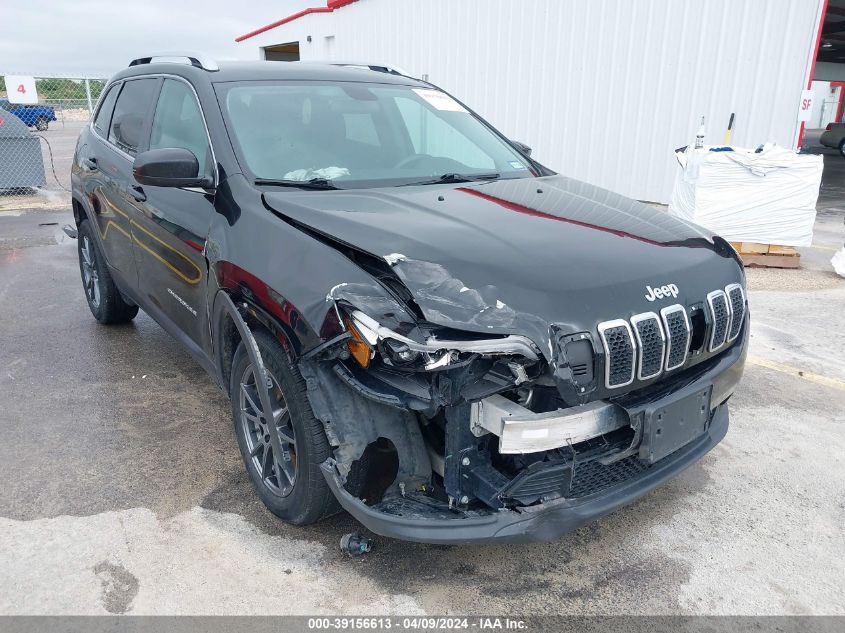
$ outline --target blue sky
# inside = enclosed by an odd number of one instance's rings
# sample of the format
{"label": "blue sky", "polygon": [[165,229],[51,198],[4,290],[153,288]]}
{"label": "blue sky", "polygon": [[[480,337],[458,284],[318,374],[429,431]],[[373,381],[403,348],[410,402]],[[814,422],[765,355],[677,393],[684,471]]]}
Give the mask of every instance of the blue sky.
{"label": "blue sky", "polygon": [[234,37],[309,6],[324,6],[324,0],[249,0],[245,3],[226,0],[138,0],[133,2],[98,0],[27,0],[27,2],[3,2],[3,35],[0,39],[0,74],[25,74],[47,76],[107,76],[126,66],[131,59],[151,52],[175,50],[196,50],[217,58],[257,58],[257,49],[251,43],[235,44]]}

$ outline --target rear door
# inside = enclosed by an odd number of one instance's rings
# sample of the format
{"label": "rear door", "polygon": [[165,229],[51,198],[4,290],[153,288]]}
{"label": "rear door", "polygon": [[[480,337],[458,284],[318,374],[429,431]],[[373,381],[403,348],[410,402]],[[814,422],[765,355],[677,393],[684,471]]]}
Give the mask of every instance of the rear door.
{"label": "rear door", "polygon": [[[146,184],[141,191],[144,197],[143,212],[132,226],[139,268],[140,285],[143,298],[157,307],[184,335],[189,346],[193,343],[201,350],[209,349],[210,341],[208,322],[206,288],[207,263],[204,253],[205,243],[214,211],[214,194],[203,190],[150,186]],[[165,77],[152,114],[148,149],[181,148],[190,150],[197,158],[201,173],[210,176],[216,184],[216,168],[205,120],[194,89],[184,79]]]}
{"label": "rear door", "polygon": [[110,89],[104,98],[94,124],[94,133],[88,146],[83,149],[82,161],[91,172],[90,185],[86,188],[93,205],[99,232],[109,265],[118,271],[118,276],[122,283],[136,290],[139,283],[131,234],[131,223],[141,213],[137,207],[137,191],[133,188],[132,165],[145,134],[145,122],[159,84],[160,78],[127,79]]}

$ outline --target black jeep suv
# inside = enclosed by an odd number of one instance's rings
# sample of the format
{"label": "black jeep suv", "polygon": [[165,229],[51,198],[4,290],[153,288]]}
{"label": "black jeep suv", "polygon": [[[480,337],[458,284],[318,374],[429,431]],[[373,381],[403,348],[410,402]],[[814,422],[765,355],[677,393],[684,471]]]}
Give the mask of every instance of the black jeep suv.
{"label": "black jeep suv", "polygon": [[282,519],[301,526],[345,509],[375,533],[427,543],[550,540],[641,496],[693,463],[720,441],[728,427],[727,403],[742,373],[749,331],[743,269],[736,254],[725,240],[638,202],[559,175],[531,159],[527,146],[510,141],[459,101],[430,84],[386,68],[272,62],[215,64],[190,56],[187,63],[140,58],[111,80],[77,145],[72,173],[73,203],[83,284],[91,311],[102,324],[127,322],[142,308],[186,347],[231,399],[234,427],[247,470],[263,503]]}

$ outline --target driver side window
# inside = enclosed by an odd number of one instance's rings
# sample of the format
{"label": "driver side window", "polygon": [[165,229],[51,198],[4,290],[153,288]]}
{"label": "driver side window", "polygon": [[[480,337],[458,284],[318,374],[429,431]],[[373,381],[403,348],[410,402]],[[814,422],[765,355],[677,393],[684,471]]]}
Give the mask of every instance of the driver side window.
{"label": "driver side window", "polygon": [[187,84],[179,80],[165,79],[159,97],[152,124],[149,149],[180,148],[189,150],[197,157],[200,175],[211,175],[211,154],[202,114],[193,92]]}
{"label": "driver side window", "polygon": [[[427,154],[433,156],[448,156],[474,169],[491,169],[496,167],[494,161],[457,129],[418,101],[405,97],[397,97],[395,102],[402,118],[416,154]],[[471,116],[465,113],[450,112],[446,116]]]}

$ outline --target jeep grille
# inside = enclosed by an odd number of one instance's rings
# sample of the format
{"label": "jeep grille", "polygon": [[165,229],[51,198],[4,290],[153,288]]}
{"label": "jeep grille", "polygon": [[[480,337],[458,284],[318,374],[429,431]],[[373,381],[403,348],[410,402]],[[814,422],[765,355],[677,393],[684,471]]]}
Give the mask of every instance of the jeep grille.
{"label": "jeep grille", "polygon": [[[631,384],[635,378],[641,381],[653,379],[661,374],[683,367],[688,357],[691,338],[690,320],[686,308],[679,303],[660,309],[660,314],[648,312],[631,317],[630,322],[620,319],[600,323],[598,329],[604,350],[605,364],[605,386],[610,389],[620,388]],[[740,333],[746,310],[746,302],[743,288],[738,284],[732,284],[723,290],[717,290],[706,295],[710,321],[710,334],[708,351],[715,352],[736,339]]]}

